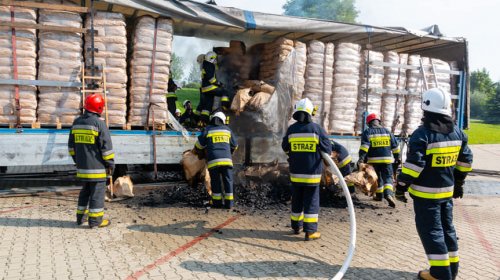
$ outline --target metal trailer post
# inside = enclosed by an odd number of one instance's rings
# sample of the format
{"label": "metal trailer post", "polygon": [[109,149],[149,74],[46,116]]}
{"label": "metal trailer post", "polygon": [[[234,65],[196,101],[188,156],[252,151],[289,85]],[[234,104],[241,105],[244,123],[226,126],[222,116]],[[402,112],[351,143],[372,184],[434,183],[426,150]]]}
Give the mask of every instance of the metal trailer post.
{"label": "metal trailer post", "polygon": [[467,79],[466,73],[465,71],[461,71],[461,85],[460,90],[459,99],[461,103],[460,112],[460,126],[458,126],[462,129],[466,126],[464,125],[465,105],[466,101]]}
{"label": "metal trailer post", "polygon": [[457,122],[458,127],[461,129],[463,128],[462,124],[462,120],[461,116],[463,112],[462,111],[462,98],[463,92],[462,94],[463,84],[462,86],[463,78],[463,71],[460,71],[459,77],[458,92],[458,102],[456,110]]}

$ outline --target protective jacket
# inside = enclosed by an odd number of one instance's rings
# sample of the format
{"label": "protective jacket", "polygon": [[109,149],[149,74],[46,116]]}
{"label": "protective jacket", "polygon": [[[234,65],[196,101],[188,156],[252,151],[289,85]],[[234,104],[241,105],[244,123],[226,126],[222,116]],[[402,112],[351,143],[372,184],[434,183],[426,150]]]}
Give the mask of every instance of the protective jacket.
{"label": "protective jacket", "polygon": [[177,97],[176,92],[178,88],[178,87],[175,83],[172,78],[169,78],[168,82],[166,98],[167,97],[168,99],[173,98],[175,100],[177,100]]}
{"label": "protective jacket", "polygon": [[108,129],[104,123],[96,113],[86,112],[76,119],[72,125],[69,137],[68,144],[69,153],[76,164],[77,170],[77,178],[83,181],[106,181],[106,169],[114,167],[114,155],[110,134]]}
{"label": "protective jacket", "polygon": [[207,155],[207,161],[208,169],[214,168],[220,166],[233,166],[232,159],[232,152],[237,149],[237,141],[230,128],[225,125],[209,125],[198,138],[198,140],[195,145],[196,149],[202,150],[206,149]]}
{"label": "protective jacket", "polygon": [[289,127],[282,141],[282,147],[289,157],[289,166],[291,182],[294,183],[318,185],[321,180],[321,175],[323,168],[323,163],[321,159],[321,151],[331,155],[332,149],[331,144],[325,132],[318,124],[311,122],[307,123],[303,122],[296,122]]}
{"label": "protective jacket", "polygon": [[395,159],[399,159],[400,150],[398,142],[392,133],[384,127],[373,126],[368,128],[363,132],[361,140],[361,144],[359,152],[359,158],[363,160],[366,158],[368,163],[374,164],[381,163],[385,164],[389,164],[393,162],[393,156]]}
{"label": "protective jacket", "polygon": [[210,92],[218,88],[218,83],[216,77],[216,65],[207,61],[203,61],[202,68],[202,87],[201,89],[202,93]]}
{"label": "protective jacket", "polygon": [[472,163],[473,157],[472,152],[467,144],[467,137],[456,125],[451,133],[446,134],[433,131],[421,125],[413,134],[409,142],[409,150],[408,157],[403,165],[402,172],[398,177],[398,182],[402,182],[408,186],[408,190],[412,197],[427,199],[442,199],[453,197],[454,179],[464,180],[468,172],[472,170]]}
{"label": "protective jacket", "polygon": [[351,156],[346,148],[342,145],[332,140],[331,139],[332,147],[332,151],[337,153],[338,155],[338,163],[337,165],[343,176],[347,176],[351,173],[351,169],[350,164],[352,160]]}

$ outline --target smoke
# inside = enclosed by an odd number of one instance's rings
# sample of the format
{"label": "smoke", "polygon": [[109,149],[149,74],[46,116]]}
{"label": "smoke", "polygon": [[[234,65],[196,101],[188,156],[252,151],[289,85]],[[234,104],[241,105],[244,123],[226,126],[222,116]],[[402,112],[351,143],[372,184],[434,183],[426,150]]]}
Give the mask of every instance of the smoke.
{"label": "smoke", "polygon": [[229,47],[229,41],[220,41],[203,39],[191,37],[177,36],[176,34],[173,41],[173,52],[178,56],[182,58],[184,63],[184,74],[181,80],[186,80],[189,74],[189,70],[190,70],[193,64],[196,64],[196,59],[199,54],[205,54],[213,49],[213,47]]}

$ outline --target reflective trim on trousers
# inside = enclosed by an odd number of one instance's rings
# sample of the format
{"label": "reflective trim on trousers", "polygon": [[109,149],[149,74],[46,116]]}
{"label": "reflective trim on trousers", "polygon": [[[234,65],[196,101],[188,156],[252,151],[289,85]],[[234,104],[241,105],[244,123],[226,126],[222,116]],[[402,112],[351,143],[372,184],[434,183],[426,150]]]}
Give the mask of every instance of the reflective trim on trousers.
{"label": "reflective trim on trousers", "polygon": [[291,216],[291,220],[294,221],[300,221],[304,220],[304,216],[303,212],[301,213],[293,213],[292,211]]}
{"label": "reflective trim on trousers", "polygon": [[449,198],[453,196],[453,191],[454,187],[452,186],[448,187],[436,188],[422,186],[416,185],[410,185],[408,192],[413,195],[417,197],[429,199],[438,199]]}
{"label": "reflective trim on trousers", "polygon": [[319,214],[304,214],[304,223],[317,223],[318,221]]}

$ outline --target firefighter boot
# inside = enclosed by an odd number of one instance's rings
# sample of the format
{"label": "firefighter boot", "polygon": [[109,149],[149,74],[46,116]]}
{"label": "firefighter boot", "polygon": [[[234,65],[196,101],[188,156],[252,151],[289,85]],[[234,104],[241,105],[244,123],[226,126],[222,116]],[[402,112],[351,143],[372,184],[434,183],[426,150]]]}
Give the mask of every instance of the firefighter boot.
{"label": "firefighter boot", "polygon": [[373,198],[374,201],[382,201],[383,195],[382,193],[376,193],[374,197]]}
{"label": "firefighter boot", "polygon": [[319,232],[315,232],[313,233],[306,233],[305,237],[305,241],[310,241],[318,239],[321,237],[321,233]]}
{"label": "firefighter boot", "polygon": [[86,210],[85,210],[83,214],[76,214],[77,224],[78,225],[80,226],[81,225],[87,222],[88,220],[88,212],[90,211]]}
{"label": "firefighter boot", "polygon": [[[103,219],[99,225],[97,227],[101,228],[109,226],[111,223],[111,221],[107,219]],[[95,227],[96,226],[90,225],[90,227],[91,229]]]}
{"label": "firefighter boot", "polygon": [[295,235],[296,235],[300,234],[301,228],[300,227],[298,228],[293,228],[292,231],[293,229],[292,233]]}
{"label": "firefighter boot", "polygon": [[429,270],[421,270],[423,271],[419,271],[418,275],[418,279],[423,280],[437,280],[439,279],[435,278],[431,275]]}
{"label": "firefighter boot", "polygon": [[385,198],[387,201],[390,207],[394,208],[396,207],[395,200],[393,195],[387,195]]}

